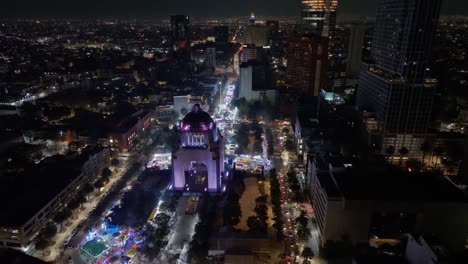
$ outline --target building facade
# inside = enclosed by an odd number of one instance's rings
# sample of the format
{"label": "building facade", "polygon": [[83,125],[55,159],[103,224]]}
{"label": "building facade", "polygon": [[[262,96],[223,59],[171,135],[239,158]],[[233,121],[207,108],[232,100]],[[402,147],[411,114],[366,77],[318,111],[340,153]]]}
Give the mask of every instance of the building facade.
{"label": "building facade", "polygon": [[409,150],[408,157],[420,157],[420,146],[428,136],[428,130],[430,123],[437,80],[430,77],[431,73],[429,66],[433,37],[436,28],[440,10],[440,0],[425,1],[421,0],[408,1],[400,0],[382,0],[378,2],[376,21],[371,51],[373,62],[362,64],[357,100],[357,106],[362,111],[374,112],[376,118],[379,136],[378,140],[370,143],[383,152],[390,146],[398,150],[404,148]]}
{"label": "building facade", "polygon": [[150,126],[152,117],[153,117],[153,112],[141,109],[129,116],[125,118],[115,125],[113,131],[108,135],[109,140],[109,144],[111,148],[121,152],[125,152],[131,150],[135,144],[134,142],[140,133],[142,132]]}
{"label": "building facade", "polygon": [[[51,199],[47,200],[40,198],[32,197],[33,201],[28,201],[28,196],[24,195],[20,200],[10,197],[8,208],[2,207],[5,213],[11,218],[0,223],[0,247],[6,247],[20,249],[24,251],[29,249],[33,240],[41,229],[51,220],[55,213],[65,206],[81,189],[87,183],[91,183],[95,181],[104,167],[108,166],[110,162],[110,156],[109,149],[105,148],[93,148],[89,147],[82,150],[81,153],[71,153],[65,156],[55,156],[44,160],[38,165],[34,176],[41,177],[46,181],[52,181],[53,175],[64,177],[58,174],[57,166],[65,166],[69,170],[69,174],[70,181],[63,184],[59,189],[55,189],[56,193],[48,194]],[[15,214],[7,209],[14,206]],[[28,189],[27,184],[22,183],[22,188]],[[36,211],[29,208],[38,208]],[[30,186],[33,188],[38,186]]]}
{"label": "building facade", "polygon": [[259,47],[267,46],[269,43],[268,39],[269,33],[269,28],[265,26],[261,25],[251,24],[246,27],[244,33],[243,38],[244,36],[244,42],[243,44],[253,45]]}
{"label": "building facade", "polygon": [[336,25],[336,12],[338,1],[336,0],[301,0],[301,15],[303,23],[310,29],[314,32],[319,34],[325,37],[333,37],[334,29]]}
{"label": "building facade", "polygon": [[412,233],[434,235],[448,248],[457,252],[464,250],[468,235],[468,227],[463,220],[467,215],[468,202],[463,193],[448,180],[423,174],[409,175],[396,171],[385,171],[385,167],[375,171],[369,164],[359,169],[350,168],[343,164],[338,164],[315,158],[311,164],[311,195],[314,205],[314,212],[318,233],[318,238],[323,247],[327,241],[341,241],[343,236],[347,236],[353,243],[363,243],[384,241],[389,239],[397,241],[405,234]]}
{"label": "building facade", "polygon": [[356,24],[351,26],[350,30],[348,46],[347,54],[346,73],[347,77],[356,78],[359,76],[362,60],[363,49],[366,26],[360,24]]}
{"label": "building facade", "polygon": [[190,21],[188,16],[184,15],[175,15],[171,16],[171,31],[173,40],[176,46],[181,48],[185,48],[189,47],[190,37]]}
{"label": "building facade", "polygon": [[214,33],[215,41],[221,43],[228,43],[229,41],[229,27],[227,26],[215,26],[214,29]]}
{"label": "building facade", "polygon": [[326,86],[327,81],[328,49],[328,38],[315,35],[304,35],[300,36],[292,36],[289,38],[286,50],[287,67],[286,74],[286,83],[288,87],[301,90],[305,95],[317,97]]}

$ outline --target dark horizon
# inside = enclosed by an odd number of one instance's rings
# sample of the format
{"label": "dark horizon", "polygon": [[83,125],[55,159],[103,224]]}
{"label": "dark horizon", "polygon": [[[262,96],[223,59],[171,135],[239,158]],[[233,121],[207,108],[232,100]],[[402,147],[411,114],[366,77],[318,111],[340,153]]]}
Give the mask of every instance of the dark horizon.
{"label": "dark horizon", "polygon": [[[195,17],[230,17],[247,16],[252,6],[257,16],[277,16],[292,17],[300,15],[300,0],[288,3],[284,0],[240,0],[233,2],[222,2],[215,0],[203,0],[199,1],[181,0],[168,1],[154,0],[136,0],[132,1],[116,0],[103,0],[98,2],[89,0],[64,0],[60,1],[54,0],[16,0],[18,1],[4,3],[0,11],[0,15],[4,18],[114,18],[148,19],[153,18],[159,19],[167,17],[172,14],[184,14]],[[361,0],[357,6],[356,0],[339,0],[338,17],[371,17],[375,15],[376,0]],[[460,1],[444,1],[441,15],[468,15],[468,2]]]}

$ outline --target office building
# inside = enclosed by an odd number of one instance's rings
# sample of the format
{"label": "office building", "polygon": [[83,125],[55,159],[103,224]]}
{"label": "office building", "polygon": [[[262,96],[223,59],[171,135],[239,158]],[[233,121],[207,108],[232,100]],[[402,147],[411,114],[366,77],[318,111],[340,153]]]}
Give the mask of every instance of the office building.
{"label": "office building", "polygon": [[286,83],[288,87],[300,90],[307,96],[313,96],[317,97],[326,86],[327,76],[328,54],[328,38],[315,35],[303,35],[301,36],[291,36],[288,40],[286,51],[287,66],[286,75]]}
{"label": "office building", "polygon": [[216,69],[216,48],[212,47],[208,47],[205,51],[205,63],[208,69],[212,71],[213,73]]}
{"label": "office building", "polygon": [[215,25],[214,30],[215,41],[221,43],[228,43],[229,41],[229,27],[227,26],[216,26]]}
{"label": "office building", "polygon": [[112,150],[115,150],[121,152],[126,152],[130,150],[134,147],[136,138],[138,138],[139,134],[149,127],[151,123],[151,119],[154,114],[150,111],[146,111],[141,109],[136,112],[118,121],[114,126],[111,133],[109,133],[109,144]]}
{"label": "office building", "polygon": [[222,184],[225,180],[224,159],[224,140],[220,132],[215,123],[209,114],[202,110],[199,104],[195,104],[192,109],[179,123],[179,146],[174,150],[172,160],[172,185],[175,190],[190,192],[220,192],[222,189]]}
{"label": "office building", "polygon": [[308,29],[312,31],[325,37],[333,37],[334,29],[336,25],[336,12],[338,1],[336,0],[301,0],[301,15],[303,23],[306,27]]}
{"label": "office building", "polygon": [[190,37],[190,24],[189,17],[184,15],[175,15],[171,16],[171,31],[173,40],[176,46],[177,46],[181,48],[189,47]]}
{"label": "office building", "polygon": [[366,26],[361,24],[356,24],[351,26],[350,30],[348,47],[347,54],[346,73],[347,77],[355,78],[359,76],[362,60],[363,49]]}
{"label": "office building", "polygon": [[468,227],[462,219],[468,217],[468,201],[462,190],[458,189],[452,182],[439,175],[428,173],[401,171],[397,168],[388,168],[382,165],[364,164],[345,164],[336,157],[328,156],[323,157],[318,156],[309,163],[311,173],[310,188],[318,230],[317,237],[322,245],[329,241],[341,241],[344,234],[348,237],[352,243],[385,243],[385,241],[398,241],[406,234],[416,234],[434,236],[450,249],[456,252],[464,251],[468,234]]}
{"label": "office building", "polygon": [[374,113],[377,123],[377,128],[367,131],[371,138],[375,139],[370,143],[380,149],[384,155],[386,148],[393,147],[398,155],[398,150],[404,147],[409,150],[408,157],[413,158],[419,158],[421,154],[420,147],[428,136],[428,129],[430,125],[435,91],[438,81],[430,77],[430,55],[432,50],[433,36],[437,26],[441,2],[440,0],[416,0],[412,1],[400,0],[378,0],[377,14],[371,51],[373,63],[363,63],[360,78],[357,100],[358,109],[369,112]]}
{"label": "office building", "polygon": [[240,63],[248,62],[254,60],[259,61],[263,61],[265,56],[263,47],[258,47],[251,45],[244,45],[241,50],[239,54],[240,58]]}
{"label": "office building", "polygon": [[29,249],[32,242],[41,229],[53,218],[54,214],[64,208],[70,200],[74,198],[85,184],[94,182],[100,174],[103,168],[109,165],[110,155],[108,148],[100,148],[88,147],[78,152],[71,152],[66,155],[57,155],[44,159],[38,164],[26,166],[13,177],[5,177],[10,180],[3,180],[0,184],[0,194],[2,210],[2,215],[9,217],[0,217],[0,247],[16,248],[25,251]]}
{"label": "office building", "polygon": [[272,40],[274,40],[278,37],[279,31],[279,21],[275,20],[269,20],[267,21],[266,22],[266,27],[268,28],[268,32],[270,44],[271,45]]}
{"label": "office building", "polygon": [[256,61],[249,61],[240,65],[240,77],[239,98],[244,98],[248,101],[265,100],[275,103],[277,98],[277,90],[271,89],[268,85],[267,68],[265,64],[260,63]]}
{"label": "office building", "polygon": [[253,45],[259,47],[267,46],[268,44],[269,28],[265,26],[261,25],[251,24],[246,27],[243,34],[244,40],[243,44],[249,45]]}

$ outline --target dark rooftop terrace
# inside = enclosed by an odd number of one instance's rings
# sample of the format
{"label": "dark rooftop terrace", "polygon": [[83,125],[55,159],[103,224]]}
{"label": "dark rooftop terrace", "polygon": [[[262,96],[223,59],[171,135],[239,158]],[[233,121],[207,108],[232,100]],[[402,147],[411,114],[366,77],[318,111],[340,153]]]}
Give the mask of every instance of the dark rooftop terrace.
{"label": "dark rooftop terrace", "polygon": [[74,152],[67,155],[58,155],[47,158],[38,164],[31,164],[25,167],[21,173],[14,175],[5,175],[0,178],[0,205],[3,215],[8,217],[0,217],[0,226],[17,227],[21,226],[56,196],[71,182],[80,175],[82,165],[88,160],[89,155],[98,151],[98,149],[86,148],[80,153]]}

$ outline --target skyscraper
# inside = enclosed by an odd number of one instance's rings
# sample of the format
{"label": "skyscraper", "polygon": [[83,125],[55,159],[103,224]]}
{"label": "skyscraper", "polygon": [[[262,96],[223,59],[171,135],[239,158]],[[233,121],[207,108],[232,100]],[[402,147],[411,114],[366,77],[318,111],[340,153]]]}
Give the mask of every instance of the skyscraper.
{"label": "skyscraper", "polygon": [[301,36],[292,36],[288,39],[288,43],[286,49],[287,68],[286,73],[286,83],[289,87],[302,90],[303,94],[316,97],[320,94],[321,90],[325,88],[327,77],[328,53],[328,38],[315,35],[303,35]]}
{"label": "skyscraper", "polygon": [[438,22],[441,0],[379,0],[377,10],[372,49],[373,62],[364,64],[361,71],[357,102],[358,108],[374,114],[377,125],[372,131],[368,129],[369,133],[374,136],[373,144],[383,152],[390,147],[398,150],[404,147],[409,150],[409,157],[419,157],[421,145],[427,137],[430,124],[435,91],[437,81],[430,77],[430,56],[432,49],[433,36]]}
{"label": "skyscraper", "polygon": [[366,26],[360,23],[361,24],[356,24],[351,26],[350,30],[348,47],[347,56],[346,73],[348,77],[357,77],[359,74],[362,60],[363,46]]}
{"label": "skyscraper", "polygon": [[252,45],[259,47],[265,46],[269,44],[268,39],[269,34],[269,30],[266,26],[262,25],[254,24],[249,24],[245,29],[243,37],[244,37],[244,40],[243,44]]}
{"label": "skyscraper", "polygon": [[323,36],[328,37],[332,37],[333,33],[336,23],[336,12],[338,1],[336,0],[301,0],[301,15],[303,23],[307,26],[313,31]]}
{"label": "skyscraper", "polygon": [[171,17],[171,29],[172,37],[175,43],[186,47],[189,45],[190,37],[189,21],[189,17],[184,15],[174,15],[172,16]]}
{"label": "skyscraper", "polygon": [[214,29],[215,40],[216,42],[225,43],[229,42],[229,27],[227,26],[215,26]]}

